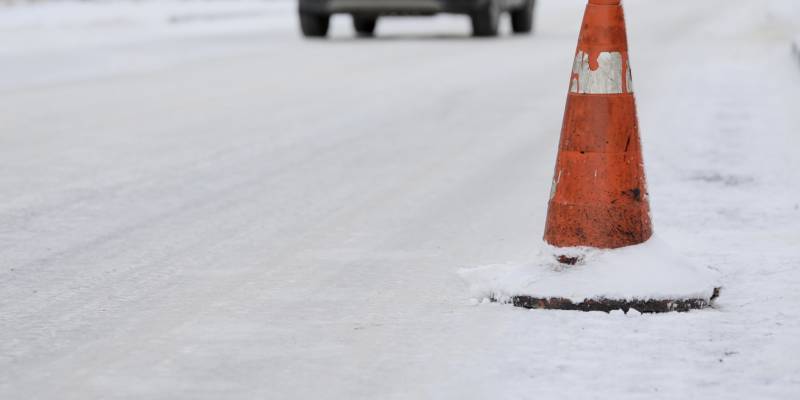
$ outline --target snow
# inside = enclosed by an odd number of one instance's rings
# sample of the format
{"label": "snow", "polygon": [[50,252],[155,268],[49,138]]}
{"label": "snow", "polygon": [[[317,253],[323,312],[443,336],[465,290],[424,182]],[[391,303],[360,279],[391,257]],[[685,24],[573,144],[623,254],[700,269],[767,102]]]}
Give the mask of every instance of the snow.
{"label": "snow", "polygon": [[[718,270],[723,291],[714,308],[684,313],[634,315],[531,310],[476,300],[457,272],[463,267],[496,264],[523,265],[535,260],[541,237],[578,28],[585,0],[542,0],[534,37],[504,36],[496,40],[472,40],[465,17],[390,19],[379,22],[377,40],[355,40],[347,18],[335,18],[329,42],[299,39],[293,2],[58,2],[0,8],[0,342],[0,399],[123,399],[301,398],[380,399],[593,399],[792,399],[800,392],[800,202],[800,72],[789,46],[799,32],[796,0],[632,0],[626,2],[632,64],[654,227],[659,238],[697,267]],[[170,15],[235,14],[252,6],[270,11],[249,17],[209,18],[171,24]]]}
{"label": "snow", "polygon": [[[65,1],[24,3],[6,7],[0,6],[0,56],[11,61],[4,64],[4,72],[0,77],[0,88],[34,84],[38,85],[62,82],[66,80],[90,79],[140,71],[155,70],[172,65],[203,61],[211,56],[240,54],[244,51],[252,51],[252,46],[244,46],[237,36],[270,33],[277,29],[294,31],[296,27],[293,14],[296,4],[292,1],[233,0],[215,1],[153,0],[127,1]],[[205,42],[204,46],[186,44],[197,41]],[[60,68],[53,68],[50,64],[54,59]]]}
{"label": "snow", "polygon": [[[460,274],[470,285],[471,293],[478,298],[491,298],[507,302],[512,296],[529,296],[537,298],[565,298],[577,303],[592,299],[641,300],[646,299],[662,300],[667,299],[710,299],[719,283],[716,271],[695,265],[657,237],[653,237],[643,244],[617,249],[599,249],[583,247],[573,248],[556,248],[543,243],[537,257],[530,264],[500,264],[461,270]],[[556,260],[560,254],[580,260],[573,266],[566,266]]]}
{"label": "snow", "polygon": [[800,64],[800,36],[796,36],[798,37],[795,37],[792,43],[792,50],[798,61]]}

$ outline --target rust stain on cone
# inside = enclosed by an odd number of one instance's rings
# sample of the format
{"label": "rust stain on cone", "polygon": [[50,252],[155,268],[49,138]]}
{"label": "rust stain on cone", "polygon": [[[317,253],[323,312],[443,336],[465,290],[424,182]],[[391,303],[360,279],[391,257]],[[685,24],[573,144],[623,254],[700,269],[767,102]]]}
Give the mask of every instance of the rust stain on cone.
{"label": "rust stain on cone", "polygon": [[652,235],[647,189],[641,150],[636,108],[630,69],[624,13],[619,0],[590,0],[586,8],[572,71],[547,216],[544,238],[549,244],[559,247],[586,246],[600,248],[615,248],[642,243]]}

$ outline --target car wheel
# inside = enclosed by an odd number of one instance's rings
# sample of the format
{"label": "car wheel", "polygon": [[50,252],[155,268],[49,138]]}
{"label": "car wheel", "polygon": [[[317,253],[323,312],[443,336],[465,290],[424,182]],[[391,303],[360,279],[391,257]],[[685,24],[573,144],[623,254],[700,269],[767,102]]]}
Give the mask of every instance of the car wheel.
{"label": "car wheel", "polygon": [[511,11],[511,19],[512,29],[514,33],[528,33],[532,31],[533,25],[533,18],[534,14],[535,0],[527,0],[524,5],[524,6],[516,10]]}
{"label": "car wheel", "polygon": [[305,37],[324,37],[327,35],[329,27],[330,15],[300,12],[299,16],[300,20],[301,30]]}
{"label": "car wheel", "polygon": [[483,8],[473,13],[471,17],[473,32],[473,36],[487,37],[496,36],[498,33],[499,22],[501,12],[499,2],[498,0],[489,0]]}
{"label": "car wheel", "polygon": [[377,17],[357,16],[353,15],[353,21],[354,29],[359,36],[370,36],[374,35],[375,30],[377,21]]}

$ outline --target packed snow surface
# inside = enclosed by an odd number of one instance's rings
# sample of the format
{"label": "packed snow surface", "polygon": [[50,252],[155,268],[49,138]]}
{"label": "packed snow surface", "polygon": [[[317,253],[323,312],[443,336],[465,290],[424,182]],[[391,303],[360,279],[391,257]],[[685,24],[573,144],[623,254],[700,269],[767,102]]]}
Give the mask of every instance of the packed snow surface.
{"label": "packed snow surface", "polygon": [[458,269],[500,263],[523,265],[537,259],[575,47],[585,0],[540,0],[534,36],[511,36],[506,18],[501,39],[470,39],[468,19],[460,16],[380,20],[375,40],[355,39],[349,17],[334,18],[330,41],[310,41],[299,38],[295,1],[67,1],[0,5],[0,371],[0,399],[800,399],[800,72],[791,50],[791,39],[800,33],[797,0],[626,0],[632,64],[654,227],[660,239],[699,268],[718,270],[723,292],[713,309],[656,315],[530,310],[497,304],[477,304]]}
{"label": "packed snow surface", "polygon": [[799,64],[800,62],[800,36],[796,36],[798,37],[795,37],[793,42],[792,45],[792,50]]}
{"label": "packed snow surface", "polygon": [[[575,303],[590,299],[640,300],[645,299],[702,299],[709,300],[719,283],[716,271],[694,265],[692,261],[681,255],[656,236],[642,244],[616,249],[572,248],[561,249],[543,244],[537,257],[529,264],[500,264],[461,270],[460,274],[469,283],[473,296],[481,300],[487,298],[503,301],[513,296],[523,295],[538,298],[566,298]],[[575,257],[578,261],[576,265],[566,265],[557,261],[557,256]]]}

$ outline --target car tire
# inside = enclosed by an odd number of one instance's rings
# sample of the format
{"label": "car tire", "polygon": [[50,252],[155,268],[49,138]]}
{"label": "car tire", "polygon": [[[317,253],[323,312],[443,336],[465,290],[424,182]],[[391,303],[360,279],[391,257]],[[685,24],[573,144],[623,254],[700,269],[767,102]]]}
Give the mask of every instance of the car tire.
{"label": "car tire", "polygon": [[330,19],[330,15],[312,13],[300,12],[299,15],[302,34],[306,37],[325,37],[328,32]]}
{"label": "car tire", "polygon": [[353,25],[356,32],[359,36],[373,36],[374,34],[377,22],[377,17],[359,16],[353,15]]}
{"label": "car tire", "polygon": [[489,0],[484,7],[471,15],[472,28],[473,36],[484,37],[490,37],[497,36],[498,32],[501,11],[499,1],[497,0]]}
{"label": "car tire", "polygon": [[511,19],[512,31],[515,33],[530,33],[533,28],[533,18],[534,14],[535,0],[527,0],[524,6],[518,9],[511,11]]}

